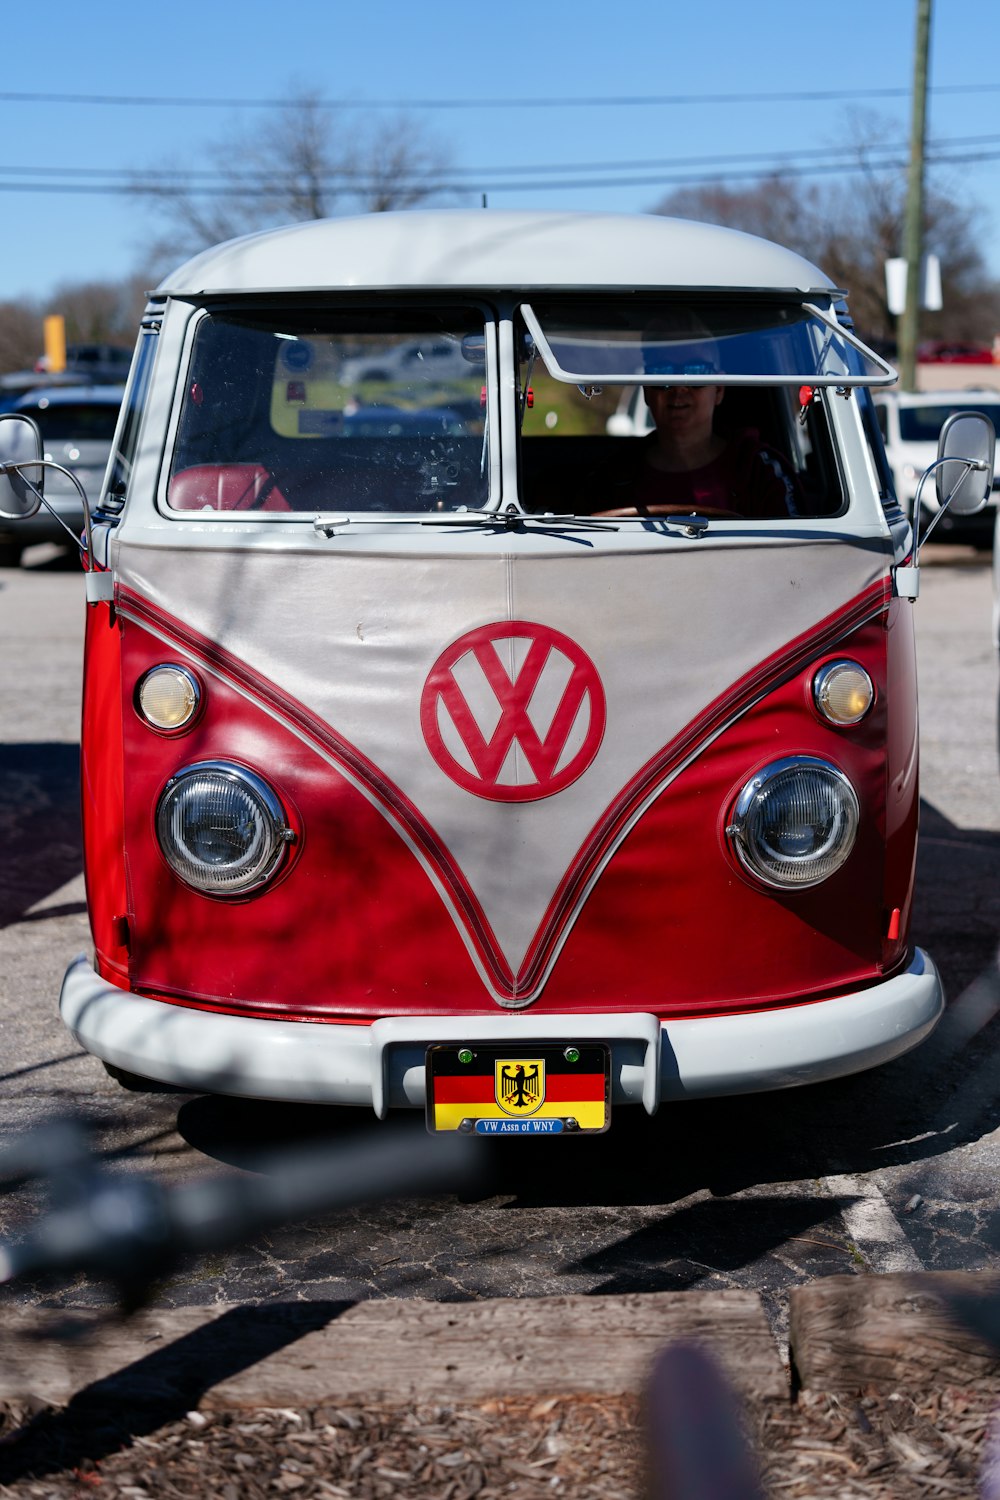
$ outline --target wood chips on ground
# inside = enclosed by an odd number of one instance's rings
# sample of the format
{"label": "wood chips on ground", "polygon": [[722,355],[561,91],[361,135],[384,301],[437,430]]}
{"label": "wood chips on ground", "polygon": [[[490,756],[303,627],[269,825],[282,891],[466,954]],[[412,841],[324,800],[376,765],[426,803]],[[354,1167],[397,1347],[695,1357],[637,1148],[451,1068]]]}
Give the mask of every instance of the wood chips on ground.
{"label": "wood chips on ground", "polygon": [[[242,1500],[295,1494],[297,1500],[411,1496],[424,1500],[528,1500],[563,1495],[579,1500],[632,1500],[646,1494],[643,1413],[635,1397],[570,1396],[452,1404],[191,1413],[168,1421],[131,1412],[127,1423],[105,1409],[29,1411],[12,1403],[0,1408],[0,1496],[77,1497],[136,1500]],[[777,1500],[863,1497],[867,1500],[933,1500],[950,1495],[974,1497],[993,1400],[980,1390],[948,1388],[926,1398],[871,1393],[859,1400],[804,1392],[793,1405],[769,1403],[749,1417],[765,1493]]]}

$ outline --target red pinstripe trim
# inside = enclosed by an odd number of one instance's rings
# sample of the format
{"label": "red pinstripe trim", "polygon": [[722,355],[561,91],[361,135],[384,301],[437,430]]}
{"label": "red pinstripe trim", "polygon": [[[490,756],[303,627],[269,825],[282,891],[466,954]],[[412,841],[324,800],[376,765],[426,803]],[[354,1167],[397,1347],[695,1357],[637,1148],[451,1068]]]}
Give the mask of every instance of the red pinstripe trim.
{"label": "red pinstripe trim", "polygon": [[892,594],[889,579],[878,580],[854,599],[760,663],[719,696],[641,768],[610,805],[567,870],[526,953],[516,981],[528,991],[540,983],[555,946],[579,904],[587,882],[623,834],[636,812],[680,765],[704,749],[705,744],[782,681],[794,676],[809,660],[887,609]]}
{"label": "red pinstripe trim", "polygon": [[450,892],[483,961],[494,972],[499,990],[509,992],[512,976],[482,909],[450,852],[406,795],[364,754],[311,711],[223,647],[170,616],[127,587],[119,586],[117,606],[121,613],[172,638],[191,655],[210,664],[242,688],[245,693],[262,701],[367,786],[383,809],[389,812],[426,856]]}
{"label": "red pinstripe trim", "polygon": [[890,582],[886,576],[753,668],[703,710],[636,773],[608,807],[581,846],[550,901],[517,973],[512,972],[483,910],[457,862],[415,805],[374,763],[315,714],[225,649],[125,586],[119,584],[115,603],[122,614],[172,639],[189,654],[208,663],[295,728],[369,789],[376,802],[418,847],[443,884],[497,994],[503,1000],[529,1003],[543,982],[549,966],[583,902],[590,879],[611,854],[644,802],[651,800],[668,777],[767,692],[800,670],[809,660],[887,609],[891,594]]}

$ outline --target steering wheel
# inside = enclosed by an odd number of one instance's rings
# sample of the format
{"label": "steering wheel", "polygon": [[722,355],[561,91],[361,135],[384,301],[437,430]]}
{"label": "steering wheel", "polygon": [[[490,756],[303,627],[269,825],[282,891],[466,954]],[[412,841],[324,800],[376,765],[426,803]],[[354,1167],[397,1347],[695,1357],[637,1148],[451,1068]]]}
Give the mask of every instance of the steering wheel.
{"label": "steering wheel", "polygon": [[605,517],[670,516],[679,516],[736,519],[743,519],[739,512],[719,507],[709,506],[693,506],[689,504],[665,503],[655,503],[639,508],[635,506],[626,506],[594,513],[595,516]]}

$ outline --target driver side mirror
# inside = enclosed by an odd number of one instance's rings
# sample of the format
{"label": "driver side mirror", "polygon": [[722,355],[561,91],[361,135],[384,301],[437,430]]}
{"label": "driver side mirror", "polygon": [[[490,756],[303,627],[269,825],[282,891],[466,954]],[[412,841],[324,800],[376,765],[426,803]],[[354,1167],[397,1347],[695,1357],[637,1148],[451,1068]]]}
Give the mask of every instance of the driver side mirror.
{"label": "driver side mirror", "polygon": [[43,479],[43,444],[38,426],[30,417],[16,413],[0,414],[0,518],[7,520],[27,519],[36,513],[42,503]]}

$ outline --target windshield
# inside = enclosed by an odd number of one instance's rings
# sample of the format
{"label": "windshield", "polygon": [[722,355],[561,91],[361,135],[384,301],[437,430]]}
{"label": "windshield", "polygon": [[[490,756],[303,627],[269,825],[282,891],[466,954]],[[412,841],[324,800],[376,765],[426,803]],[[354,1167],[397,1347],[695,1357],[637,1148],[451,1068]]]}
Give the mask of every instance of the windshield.
{"label": "windshield", "polygon": [[995,430],[1000,431],[1000,404],[988,402],[976,402],[957,406],[944,404],[931,406],[900,406],[899,411],[900,436],[903,441],[937,443],[941,428],[948,417],[955,411],[978,411],[984,413],[992,422]]}
{"label": "windshield", "polygon": [[616,382],[707,384],[723,378],[728,385],[739,383],[884,384],[896,379],[893,369],[812,305],[792,302],[717,300],[684,301],[638,298],[575,305],[571,302],[535,300],[523,309],[526,324],[553,378],[573,383]]}
{"label": "windshield", "polygon": [[332,511],[431,512],[483,507],[489,492],[488,438],[486,433],[484,314],[475,308],[387,308],[383,310],[271,311],[254,314],[209,313],[198,324],[178,425],[167,494],[169,508],[186,511],[328,512]]}
{"label": "windshield", "polygon": [[[516,325],[520,430],[519,495],[527,512],[577,516],[637,518],[691,514],[759,521],[835,516],[845,509],[845,493],[831,438],[827,401],[841,398],[808,386],[804,390],[778,382],[741,384],[717,373],[711,382],[690,373],[669,382],[628,385],[581,380],[572,384],[553,370],[530,330],[527,307]],[[566,314],[554,305],[546,310],[546,328],[583,324],[584,314],[572,306]],[[603,305],[597,310],[603,327],[609,327],[618,310]],[[632,317],[631,303],[620,309],[623,324]]]}

